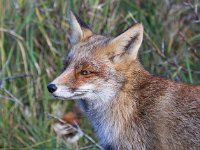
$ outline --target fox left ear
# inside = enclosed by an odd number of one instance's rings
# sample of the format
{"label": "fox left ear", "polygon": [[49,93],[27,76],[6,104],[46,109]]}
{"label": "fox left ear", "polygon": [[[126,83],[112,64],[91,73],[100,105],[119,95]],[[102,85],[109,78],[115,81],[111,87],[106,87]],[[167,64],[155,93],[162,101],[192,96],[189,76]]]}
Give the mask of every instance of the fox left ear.
{"label": "fox left ear", "polygon": [[68,17],[69,21],[71,30],[72,31],[70,37],[70,41],[72,45],[73,43],[73,45],[78,43],[87,39],[93,35],[93,33],[87,25],[77,16],[71,11],[70,12]]}
{"label": "fox left ear", "polygon": [[143,25],[141,24],[137,24],[131,27],[127,30],[121,34],[110,41],[109,46],[111,51],[112,57],[111,55],[112,61],[117,62],[123,59],[129,59],[133,60],[137,58],[138,51],[141,45],[143,38]]}

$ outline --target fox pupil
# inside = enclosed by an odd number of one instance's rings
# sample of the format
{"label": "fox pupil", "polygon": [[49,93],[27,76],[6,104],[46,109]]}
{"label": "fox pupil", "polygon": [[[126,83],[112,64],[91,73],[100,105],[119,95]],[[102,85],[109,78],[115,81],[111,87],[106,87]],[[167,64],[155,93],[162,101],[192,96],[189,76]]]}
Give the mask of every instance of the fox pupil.
{"label": "fox pupil", "polygon": [[87,75],[91,73],[90,71],[86,70],[81,70],[80,74],[83,75]]}

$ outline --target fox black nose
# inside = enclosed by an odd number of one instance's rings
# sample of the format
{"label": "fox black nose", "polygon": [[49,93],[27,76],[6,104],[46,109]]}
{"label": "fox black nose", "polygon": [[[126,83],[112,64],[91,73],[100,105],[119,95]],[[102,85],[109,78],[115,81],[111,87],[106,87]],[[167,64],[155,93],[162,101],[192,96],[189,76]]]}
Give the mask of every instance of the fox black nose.
{"label": "fox black nose", "polygon": [[49,92],[52,93],[56,91],[57,89],[56,85],[54,84],[49,84],[47,87]]}

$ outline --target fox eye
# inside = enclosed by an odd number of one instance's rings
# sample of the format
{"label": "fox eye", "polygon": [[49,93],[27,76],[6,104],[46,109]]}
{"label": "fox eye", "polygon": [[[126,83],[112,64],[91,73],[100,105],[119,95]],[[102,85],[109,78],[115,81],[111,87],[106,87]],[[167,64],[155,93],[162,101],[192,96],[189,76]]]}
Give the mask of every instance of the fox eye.
{"label": "fox eye", "polygon": [[91,71],[85,70],[81,70],[80,73],[82,75],[88,75],[92,73]]}

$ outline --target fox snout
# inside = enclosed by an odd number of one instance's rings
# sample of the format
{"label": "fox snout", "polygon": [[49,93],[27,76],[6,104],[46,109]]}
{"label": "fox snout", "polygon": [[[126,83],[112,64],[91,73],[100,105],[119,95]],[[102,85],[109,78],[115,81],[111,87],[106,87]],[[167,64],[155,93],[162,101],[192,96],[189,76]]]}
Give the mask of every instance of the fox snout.
{"label": "fox snout", "polygon": [[55,92],[57,90],[57,86],[54,84],[49,84],[47,87],[48,91],[51,93]]}

